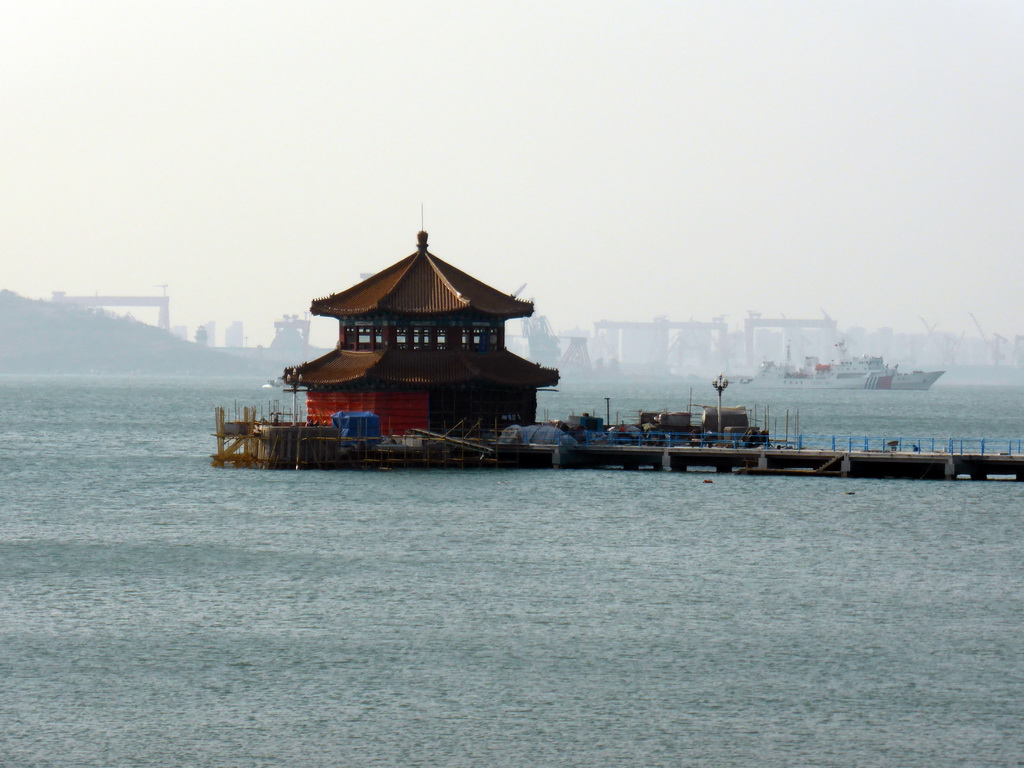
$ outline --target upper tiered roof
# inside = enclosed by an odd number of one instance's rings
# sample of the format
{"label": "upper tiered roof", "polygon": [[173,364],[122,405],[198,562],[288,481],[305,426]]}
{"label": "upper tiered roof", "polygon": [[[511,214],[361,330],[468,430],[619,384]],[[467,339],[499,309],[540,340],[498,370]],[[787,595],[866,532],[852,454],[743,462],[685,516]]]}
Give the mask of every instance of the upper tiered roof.
{"label": "upper tiered roof", "polygon": [[533,303],[500,292],[433,255],[427,249],[427,233],[422,231],[418,233],[418,248],[416,252],[348,289],[312,302],[310,312],[315,315],[344,318],[377,313],[388,313],[412,317],[421,317],[454,314],[468,311],[503,319],[528,316],[533,314]]}

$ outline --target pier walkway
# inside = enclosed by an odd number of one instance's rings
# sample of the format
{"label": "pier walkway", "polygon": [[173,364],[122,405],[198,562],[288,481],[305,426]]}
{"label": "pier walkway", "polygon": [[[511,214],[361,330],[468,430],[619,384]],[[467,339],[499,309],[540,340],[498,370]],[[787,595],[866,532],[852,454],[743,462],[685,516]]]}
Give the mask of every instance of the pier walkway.
{"label": "pier walkway", "polygon": [[705,445],[665,447],[659,451],[641,447],[558,446],[545,448],[552,466],[558,468],[607,467],[667,469],[678,471],[698,470],[756,475],[796,475],[826,477],[857,477],[955,480],[961,478],[976,480],[999,478],[1024,480],[1024,457],[1018,455],[982,454],[909,451],[840,451],[787,447],[743,447]]}
{"label": "pier walkway", "polygon": [[798,435],[786,440],[757,445],[736,436],[701,435],[687,440],[669,437],[661,447],[647,443],[648,437],[639,438],[636,445],[589,443],[545,447],[551,457],[551,466],[562,468],[616,466],[626,468],[647,467],[680,471],[697,469],[746,474],[781,474],[817,476],[930,479],[974,479],[1005,478],[1024,480],[1024,440],[971,438],[914,438],[825,435]]}

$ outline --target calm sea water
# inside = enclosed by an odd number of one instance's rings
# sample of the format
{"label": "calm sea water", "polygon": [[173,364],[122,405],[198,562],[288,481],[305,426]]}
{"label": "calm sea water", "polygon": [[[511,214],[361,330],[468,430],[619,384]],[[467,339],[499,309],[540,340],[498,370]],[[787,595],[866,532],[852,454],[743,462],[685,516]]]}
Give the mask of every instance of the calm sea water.
{"label": "calm sea water", "polygon": [[[1024,484],[753,477],[644,471],[516,471],[264,472],[210,468],[212,406],[266,402],[268,393],[249,381],[0,377],[0,766],[1007,766],[1024,764]],[[726,393],[725,399],[799,417],[802,432],[1024,438],[1024,389],[939,387],[928,393]],[[570,385],[540,398],[551,417],[584,411],[621,413],[716,402],[710,385]]]}

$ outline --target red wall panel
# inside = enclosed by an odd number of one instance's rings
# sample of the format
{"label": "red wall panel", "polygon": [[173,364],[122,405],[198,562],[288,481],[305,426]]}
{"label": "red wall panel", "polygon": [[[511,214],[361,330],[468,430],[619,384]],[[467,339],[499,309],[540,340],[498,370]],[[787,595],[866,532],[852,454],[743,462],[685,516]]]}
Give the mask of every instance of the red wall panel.
{"label": "red wall panel", "polygon": [[332,414],[338,411],[369,411],[375,413],[380,419],[381,434],[401,434],[413,428],[426,429],[429,425],[429,393],[422,392],[307,392],[306,401],[308,419],[311,424],[330,425]]}

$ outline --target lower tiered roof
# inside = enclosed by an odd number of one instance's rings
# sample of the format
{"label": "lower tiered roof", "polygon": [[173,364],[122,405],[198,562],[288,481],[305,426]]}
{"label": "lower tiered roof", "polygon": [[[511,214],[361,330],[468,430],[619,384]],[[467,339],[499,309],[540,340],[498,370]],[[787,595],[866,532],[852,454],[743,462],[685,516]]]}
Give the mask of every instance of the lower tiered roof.
{"label": "lower tiered roof", "polygon": [[389,349],[374,351],[348,351],[336,349],[312,361],[285,370],[286,383],[317,389],[327,389],[357,385],[376,385],[423,387],[446,386],[476,381],[502,386],[525,387],[542,387],[556,385],[559,379],[558,371],[526,360],[506,350],[478,353],[462,349],[452,350],[411,350]]}

